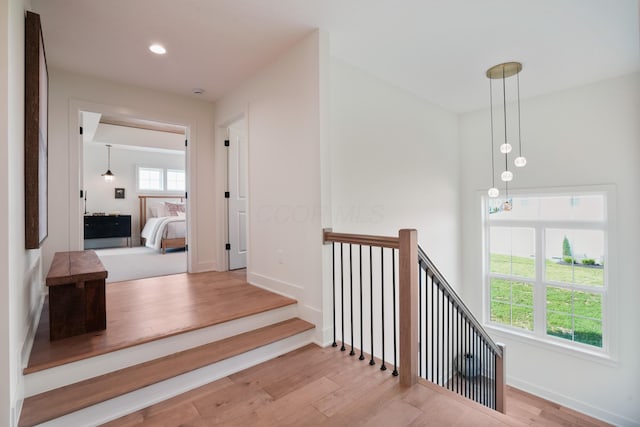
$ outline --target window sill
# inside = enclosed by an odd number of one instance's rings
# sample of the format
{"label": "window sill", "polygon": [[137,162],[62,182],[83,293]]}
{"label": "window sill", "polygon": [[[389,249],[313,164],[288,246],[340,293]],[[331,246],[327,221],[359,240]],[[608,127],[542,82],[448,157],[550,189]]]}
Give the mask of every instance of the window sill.
{"label": "window sill", "polygon": [[593,351],[564,344],[560,342],[550,339],[541,339],[541,338],[498,326],[494,324],[489,324],[485,323],[483,326],[489,333],[495,337],[508,339],[517,341],[525,344],[534,346],[544,350],[563,354],[574,357],[578,357],[584,360],[601,364],[606,366],[613,367],[618,366],[618,361],[609,354],[603,352]]}

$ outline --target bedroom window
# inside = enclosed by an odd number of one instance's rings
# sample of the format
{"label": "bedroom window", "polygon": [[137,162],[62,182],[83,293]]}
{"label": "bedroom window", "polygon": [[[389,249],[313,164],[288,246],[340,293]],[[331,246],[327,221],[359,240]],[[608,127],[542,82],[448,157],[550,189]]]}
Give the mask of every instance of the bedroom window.
{"label": "bedroom window", "polygon": [[138,190],[147,191],[164,191],[164,181],[163,183],[164,170],[160,168],[156,168],[138,167],[138,181],[137,179],[138,186]]}
{"label": "bedroom window", "polygon": [[168,192],[173,193],[186,191],[186,178],[184,170],[147,167],[137,166],[137,188],[139,192]]}
{"label": "bedroom window", "polygon": [[185,170],[179,170],[167,169],[166,173],[167,179],[166,178],[167,187],[167,191],[184,191],[186,187],[185,186]]}
{"label": "bedroom window", "polygon": [[492,199],[485,198],[485,260],[484,264],[487,323],[544,340],[560,342],[580,348],[608,350],[606,304],[608,300],[611,252],[608,243],[610,239],[608,206],[611,200],[607,191],[585,192],[581,191],[530,195],[517,195],[512,197],[512,210],[504,211],[501,204]]}

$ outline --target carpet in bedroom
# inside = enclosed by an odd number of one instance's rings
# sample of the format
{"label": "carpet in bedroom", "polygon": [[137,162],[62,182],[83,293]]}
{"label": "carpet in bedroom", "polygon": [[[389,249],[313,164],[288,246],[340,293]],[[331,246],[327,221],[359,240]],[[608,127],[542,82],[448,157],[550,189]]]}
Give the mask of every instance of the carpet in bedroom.
{"label": "carpet in bedroom", "polygon": [[171,250],[164,254],[147,247],[134,247],[132,248],[121,248],[97,249],[96,253],[108,272],[107,283],[114,282],[181,273],[187,272],[187,258],[185,250]]}

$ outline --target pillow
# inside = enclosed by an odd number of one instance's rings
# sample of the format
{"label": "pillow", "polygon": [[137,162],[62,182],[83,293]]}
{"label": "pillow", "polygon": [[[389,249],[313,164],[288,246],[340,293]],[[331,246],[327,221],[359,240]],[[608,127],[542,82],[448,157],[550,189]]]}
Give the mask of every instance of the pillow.
{"label": "pillow", "polygon": [[186,213],[185,212],[181,212],[179,211],[178,210],[177,215],[180,218],[184,218],[186,217]]}
{"label": "pillow", "polygon": [[156,218],[169,216],[169,213],[165,203],[156,203],[149,207],[149,209],[152,217]]}
{"label": "pillow", "polygon": [[169,217],[170,216],[178,216],[178,212],[184,213],[185,211],[185,206],[184,204],[165,202],[165,205],[167,209]]}

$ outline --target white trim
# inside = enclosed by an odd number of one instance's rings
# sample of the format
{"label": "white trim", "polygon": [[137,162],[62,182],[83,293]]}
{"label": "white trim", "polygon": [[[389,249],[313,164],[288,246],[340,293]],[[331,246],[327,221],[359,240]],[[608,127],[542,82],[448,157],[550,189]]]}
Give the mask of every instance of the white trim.
{"label": "white trim", "polygon": [[260,274],[247,272],[247,280],[250,284],[280,295],[294,299],[298,302],[298,317],[315,325],[315,329],[314,342],[321,346],[326,345],[327,339],[327,330],[331,333],[331,328],[323,328],[323,315],[321,309],[304,304],[304,287],[289,283]]}
{"label": "white trim", "polygon": [[593,346],[582,345],[571,341],[546,335],[546,339],[522,329],[511,328],[506,325],[491,323],[487,323],[482,326],[493,336],[496,336],[504,340],[514,340],[526,344],[535,346],[548,351],[553,351],[580,358],[588,361],[598,363],[610,367],[615,367],[619,365],[619,362],[603,352],[592,350]]}
{"label": "white trim", "polygon": [[[69,177],[69,224],[69,250],[80,250],[84,249],[82,212],[84,211],[82,199],[75,197],[83,187],[83,138],[78,131],[81,124],[80,115],[82,111],[89,111],[119,117],[131,117],[158,122],[174,124],[185,127],[185,137],[189,142],[186,148],[186,159],[185,170],[187,175],[186,190],[190,196],[187,200],[187,239],[189,246],[187,253],[187,268],[189,272],[194,271],[194,264],[197,258],[198,236],[191,224],[197,224],[197,196],[196,192],[197,160],[197,145],[192,142],[197,140],[196,135],[197,123],[195,119],[189,118],[151,114],[142,110],[137,110],[126,107],[103,104],[70,98],[68,110],[68,156],[70,168]],[[78,166],[77,173],[73,174],[71,165]]]}
{"label": "white trim", "polygon": [[[507,337],[514,337],[521,341],[543,343],[547,349],[558,349],[569,350],[572,355],[590,355],[589,360],[606,361],[614,361],[617,353],[617,331],[611,325],[616,325],[615,312],[611,308],[615,302],[615,286],[610,286],[611,283],[616,283],[614,279],[616,268],[615,237],[615,211],[616,187],[612,185],[597,185],[599,186],[517,190],[512,192],[512,196],[538,196],[542,197],[550,195],[603,195],[605,208],[603,221],[580,221],[518,220],[491,218],[488,213],[488,199],[484,192],[480,193],[482,244],[483,249],[482,258],[482,312],[483,324],[488,328],[500,332]],[[603,286],[595,287],[557,282],[545,279],[545,265],[544,258],[545,238],[544,231],[548,228],[577,229],[590,229],[601,230],[604,234],[604,257],[606,261]],[[601,348],[547,335],[546,326],[546,288],[552,286],[598,294],[602,296],[602,316],[601,320],[602,340]],[[491,226],[501,227],[533,228],[535,232],[535,279],[495,273],[490,273],[489,240],[489,231]],[[490,321],[490,279],[494,278],[511,279],[534,284],[534,320],[533,331],[516,328]]]}
{"label": "white trim", "polygon": [[612,413],[608,411],[565,395],[536,385],[526,381],[511,376],[507,376],[507,384],[516,388],[526,391],[531,394],[551,401],[566,407],[617,426],[640,427],[640,422]]}
{"label": "white trim", "polygon": [[40,427],[88,427],[97,426],[171,398],[248,368],[254,366],[295,350],[311,343],[311,330],[301,333],[210,365],[138,390],[41,424]]}
{"label": "white trim", "polygon": [[293,318],[298,312],[294,304],[200,329],[164,338],[127,348],[32,373],[24,376],[24,396],[28,397],[41,393],[122,369],[211,343]]}

